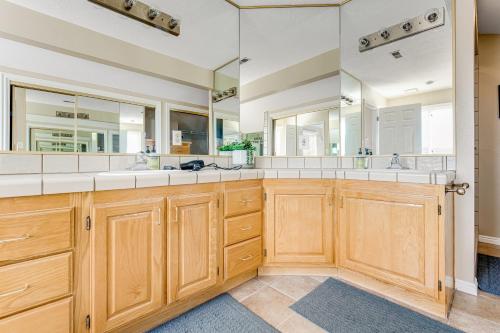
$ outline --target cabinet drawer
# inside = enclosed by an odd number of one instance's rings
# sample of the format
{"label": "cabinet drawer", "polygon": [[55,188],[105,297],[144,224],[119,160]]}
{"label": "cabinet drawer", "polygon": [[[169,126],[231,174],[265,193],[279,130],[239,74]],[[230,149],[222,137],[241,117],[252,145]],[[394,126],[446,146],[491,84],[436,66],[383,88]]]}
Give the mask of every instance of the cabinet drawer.
{"label": "cabinet drawer", "polygon": [[0,317],[35,306],[54,299],[65,296],[71,293],[71,278],[72,256],[70,252],[58,255],[39,259],[6,266],[0,267]]}
{"label": "cabinet drawer", "polygon": [[250,239],[261,235],[262,221],[262,212],[254,213],[242,216],[230,218],[224,221],[224,246],[226,246]]}
{"label": "cabinet drawer", "polygon": [[225,192],[225,203],[224,207],[225,213],[225,217],[239,215],[257,211],[261,210],[262,206],[262,191],[261,187],[252,187],[250,188],[245,188],[239,189],[229,190]]}
{"label": "cabinet drawer", "polygon": [[262,248],[261,237],[224,248],[224,259],[225,279],[231,278],[251,269],[255,269],[261,264],[262,258]]}
{"label": "cabinet drawer", "polygon": [[23,333],[27,332],[48,333],[68,333],[72,332],[72,299],[68,298],[57,302],[52,303],[5,318],[0,320],[0,332],[16,332]]}
{"label": "cabinet drawer", "polygon": [[29,212],[16,214],[0,215],[0,262],[4,261],[15,260],[48,254],[69,249],[72,245],[72,237],[73,211],[71,208],[40,212]]}

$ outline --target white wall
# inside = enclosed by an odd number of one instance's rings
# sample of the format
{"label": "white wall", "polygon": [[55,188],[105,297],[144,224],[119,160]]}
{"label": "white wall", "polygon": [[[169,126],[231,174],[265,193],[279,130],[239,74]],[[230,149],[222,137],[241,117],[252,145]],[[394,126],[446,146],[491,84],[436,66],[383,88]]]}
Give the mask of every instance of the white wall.
{"label": "white wall", "polygon": [[472,294],[477,293],[477,285],[475,281],[475,239],[474,216],[474,195],[475,191],[474,184],[474,68],[475,0],[456,0],[455,63],[455,93],[456,125],[457,182],[468,182],[471,187],[464,196],[456,196],[455,209],[455,258],[456,288]]}

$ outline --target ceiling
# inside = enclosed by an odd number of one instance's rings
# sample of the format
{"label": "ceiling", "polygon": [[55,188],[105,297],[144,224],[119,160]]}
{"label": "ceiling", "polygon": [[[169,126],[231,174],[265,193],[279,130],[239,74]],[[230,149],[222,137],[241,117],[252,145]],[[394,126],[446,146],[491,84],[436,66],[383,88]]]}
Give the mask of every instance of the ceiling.
{"label": "ceiling", "polygon": [[478,14],[478,28],[480,34],[500,34],[500,19],[499,21],[500,13],[500,1],[496,0],[477,0]]}
{"label": "ceiling", "polygon": [[240,14],[241,26],[241,57],[248,57],[250,61],[241,66],[241,83],[246,84],[262,77],[299,63],[331,50],[339,47],[339,9],[334,7],[326,8],[294,8],[276,9],[242,10]]}
{"label": "ceiling", "polygon": [[[391,98],[443,89],[452,88],[452,39],[451,20],[449,14],[448,1],[438,0],[355,0],[342,6],[341,37],[342,68],[374,89],[386,98]],[[445,26],[427,31],[414,36],[385,45],[363,53],[358,52],[358,39],[363,36],[400,22],[405,19],[424,14],[428,9],[444,7],[448,15],[445,18]],[[389,53],[398,49],[404,57],[400,59],[396,59]],[[415,88],[419,90],[410,92],[406,91]],[[429,85],[425,83],[429,81],[435,81]]]}
{"label": "ceiling", "polygon": [[307,5],[314,4],[338,4],[344,2],[341,0],[233,0],[233,2],[239,6],[267,6],[271,5],[275,6],[282,5],[296,5],[309,4]]}
{"label": "ceiling", "polygon": [[239,23],[238,9],[224,0],[191,0],[187,1],[171,0],[144,0],[149,4],[181,20],[181,35],[176,37],[94,4],[86,0],[46,0],[42,1],[24,0],[7,0],[13,3],[29,8],[36,11],[142,47],[212,70],[239,56],[238,27]]}

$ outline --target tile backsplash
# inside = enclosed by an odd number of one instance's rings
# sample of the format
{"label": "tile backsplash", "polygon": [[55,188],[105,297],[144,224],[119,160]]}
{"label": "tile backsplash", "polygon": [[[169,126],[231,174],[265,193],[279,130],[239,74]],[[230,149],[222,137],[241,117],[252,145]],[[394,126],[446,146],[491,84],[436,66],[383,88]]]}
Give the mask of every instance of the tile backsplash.
{"label": "tile backsplash", "polygon": [[[262,156],[256,158],[255,167],[261,169],[351,169],[355,168],[356,157],[272,157]],[[400,156],[401,165],[411,170],[434,171],[456,171],[456,160],[455,156],[441,155],[433,156]],[[386,169],[390,164],[392,156],[370,156],[367,162],[369,169]]]}
{"label": "tile backsplash", "polygon": [[[135,165],[136,155],[83,154],[69,154],[9,153],[0,153],[0,175],[26,174],[77,173],[93,173],[126,170]],[[311,172],[304,171],[304,175],[313,175],[313,170],[332,169],[355,169],[355,158],[351,157],[264,157],[255,157],[255,169],[283,169],[310,170]],[[401,156],[402,165],[411,169],[426,171],[456,171],[456,156],[435,156]],[[226,168],[232,165],[231,156],[194,156],[158,155],[161,169],[165,166],[172,166],[179,169],[180,163],[197,159],[201,159],[207,164],[213,163]],[[373,156],[368,158],[368,166],[372,169],[386,169],[390,164],[391,156]]]}
{"label": "tile backsplash", "polygon": [[[136,155],[85,154],[78,154],[50,153],[46,154],[34,153],[14,153],[6,152],[0,154],[0,175],[31,174],[58,174],[63,173],[67,174],[82,173],[97,173],[102,172],[127,170],[134,166],[136,162]],[[203,160],[206,164],[215,163],[220,166],[226,168],[232,165],[231,156],[187,156],[165,155],[157,155],[159,159],[159,168],[169,165],[179,169],[180,163],[195,160]]]}

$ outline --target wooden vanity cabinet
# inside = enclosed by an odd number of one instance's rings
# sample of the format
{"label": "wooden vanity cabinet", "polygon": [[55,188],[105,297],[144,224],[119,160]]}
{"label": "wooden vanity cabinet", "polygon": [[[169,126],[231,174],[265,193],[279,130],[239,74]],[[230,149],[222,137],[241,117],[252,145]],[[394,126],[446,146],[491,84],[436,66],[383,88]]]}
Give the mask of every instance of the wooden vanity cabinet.
{"label": "wooden vanity cabinet", "polygon": [[340,266],[347,268],[408,289],[417,291],[437,299],[440,291],[440,282],[438,266],[441,205],[439,187],[432,185],[403,184],[374,182],[344,181],[339,192],[339,226]]}
{"label": "wooden vanity cabinet", "polygon": [[265,207],[265,248],[266,256],[263,263],[268,266],[322,266],[331,267],[334,263],[334,221],[333,217],[334,211],[334,184],[329,181],[315,180],[264,180],[264,188],[266,196]]}
{"label": "wooden vanity cabinet", "polygon": [[164,217],[164,197],[125,202],[98,204],[93,207],[93,214],[92,243],[93,249],[92,308],[93,318],[92,322],[93,332],[105,332],[134,320],[149,313],[161,308],[163,296],[163,267],[164,253],[163,249],[165,224]]}
{"label": "wooden vanity cabinet", "polygon": [[214,286],[218,283],[218,277],[220,269],[218,265],[219,251],[219,234],[218,220],[219,194],[215,192],[183,195],[174,195],[168,198],[168,224],[167,233],[168,237],[167,282],[168,289],[167,296],[169,304],[186,298]]}

